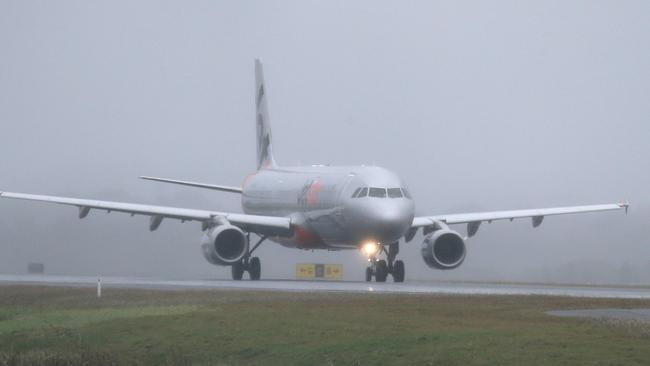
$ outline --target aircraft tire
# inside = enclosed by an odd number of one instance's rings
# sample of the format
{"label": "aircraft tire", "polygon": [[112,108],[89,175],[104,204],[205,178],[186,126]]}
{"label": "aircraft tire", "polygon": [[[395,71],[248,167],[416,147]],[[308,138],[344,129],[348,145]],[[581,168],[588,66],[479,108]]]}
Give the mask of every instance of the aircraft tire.
{"label": "aircraft tire", "polygon": [[243,263],[241,261],[234,263],[231,267],[232,279],[235,280],[242,280],[244,271],[244,267]]}
{"label": "aircraft tire", "polygon": [[375,267],[376,267],[376,271],[375,275],[376,279],[376,282],[386,282],[386,281],[388,274],[388,269],[387,264],[385,260],[378,260]]}
{"label": "aircraft tire", "polygon": [[372,268],[368,267],[367,269],[366,267],[365,276],[366,282],[371,282],[372,280]]}
{"label": "aircraft tire", "polygon": [[261,276],[261,263],[259,258],[257,257],[252,257],[249,262],[249,268],[248,270],[250,275],[250,279],[253,280],[259,280]]}
{"label": "aircraft tire", "polygon": [[403,261],[399,260],[396,260],[393,266],[393,270],[392,274],[394,282],[399,283],[403,282],[404,281],[405,273],[405,266]]}

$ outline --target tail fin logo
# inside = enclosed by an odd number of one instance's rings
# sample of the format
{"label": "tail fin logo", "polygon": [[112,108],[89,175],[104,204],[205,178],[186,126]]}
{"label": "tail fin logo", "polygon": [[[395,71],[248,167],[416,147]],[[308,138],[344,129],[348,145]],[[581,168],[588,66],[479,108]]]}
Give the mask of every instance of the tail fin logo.
{"label": "tail fin logo", "polygon": [[265,86],[261,85],[258,92],[257,99],[257,107],[259,110],[260,104],[264,95],[264,87]]}
{"label": "tail fin logo", "polygon": [[255,66],[255,78],[256,86],[255,90],[257,142],[257,163],[258,169],[263,169],[277,166],[276,165],[273,154],[271,131],[269,120],[266,91],[263,74],[262,65],[260,61],[256,59]]}

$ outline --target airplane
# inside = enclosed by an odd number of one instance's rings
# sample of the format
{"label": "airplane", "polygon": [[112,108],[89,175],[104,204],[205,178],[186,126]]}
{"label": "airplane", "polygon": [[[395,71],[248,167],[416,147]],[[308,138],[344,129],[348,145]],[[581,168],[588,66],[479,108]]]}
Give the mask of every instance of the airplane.
{"label": "airplane", "polygon": [[[369,263],[364,275],[367,281],[385,282],[390,274],[395,282],[403,282],[405,278],[405,263],[397,258],[401,240],[407,243],[411,242],[421,227],[424,238],[419,250],[425,263],[433,269],[450,270],[459,267],[466,258],[466,241],[477,233],[481,224],[498,220],[531,219],[533,227],[538,227],[546,216],[629,209],[629,202],[597,205],[421,216],[415,216],[414,201],[404,181],[392,171],[376,166],[332,166],[320,165],[288,167],[278,165],[274,156],[262,63],[255,59],[255,94],[257,149],[257,170],[245,178],[241,187],[211,184],[146,176],[141,179],[239,194],[244,213],[235,213],[94,200],[7,192],[0,192],[0,197],[77,206],[79,219],[85,218],[91,210],[99,210],[149,216],[149,231],[156,231],[164,219],[200,222],[204,233],[201,242],[202,253],[209,263],[220,266],[231,266],[232,280],[241,280],[247,271],[251,280],[259,280],[261,276],[261,260],[252,254],[267,239],[287,247],[308,250],[361,250],[367,257]],[[449,226],[466,224],[468,236],[463,236]],[[259,239],[252,245],[251,234]]]}

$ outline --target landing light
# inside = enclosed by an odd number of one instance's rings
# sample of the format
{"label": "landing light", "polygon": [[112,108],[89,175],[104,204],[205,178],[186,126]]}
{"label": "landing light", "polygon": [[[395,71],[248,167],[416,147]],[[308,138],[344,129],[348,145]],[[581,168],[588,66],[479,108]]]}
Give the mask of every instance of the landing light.
{"label": "landing light", "polygon": [[373,242],[367,242],[363,244],[362,249],[364,253],[368,256],[372,256],[378,253],[379,249],[379,245],[377,243]]}

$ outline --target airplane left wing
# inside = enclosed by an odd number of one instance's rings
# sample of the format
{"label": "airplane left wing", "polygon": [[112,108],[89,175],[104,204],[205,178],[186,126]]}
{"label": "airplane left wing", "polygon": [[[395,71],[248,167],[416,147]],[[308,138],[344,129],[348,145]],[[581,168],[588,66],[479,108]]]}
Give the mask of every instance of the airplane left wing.
{"label": "airplane left wing", "polygon": [[204,229],[219,220],[225,220],[245,231],[249,231],[266,235],[278,235],[282,236],[289,235],[291,231],[291,219],[286,217],[279,217],[252,215],[192,209],[148,205],[83,199],[63,197],[4,192],[0,192],[0,198],[10,198],[60,204],[79,207],[79,219],[87,216],[91,209],[96,209],[111,212],[119,212],[128,213],[132,215],[140,215],[151,216],[149,228],[152,232],[157,229],[163,218],[175,219],[183,221],[198,221],[202,223]]}
{"label": "airplane left wing", "polygon": [[502,220],[507,219],[511,221],[520,218],[531,218],[534,227],[540,226],[545,216],[572,214],[606,211],[619,210],[623,209],[627,212],[630,203],[626,203],[578,206],[551,208],[535,209],[500,211],[473,213],[442,215],[415,217],[412,226],[412,230],[416,230],[420,227],[433,227],[440,222],[450,225],[457,224],[468,224],[468,236],[473,236],[478,230],[481,223],[485,221],[491,222],[497,220]]}

